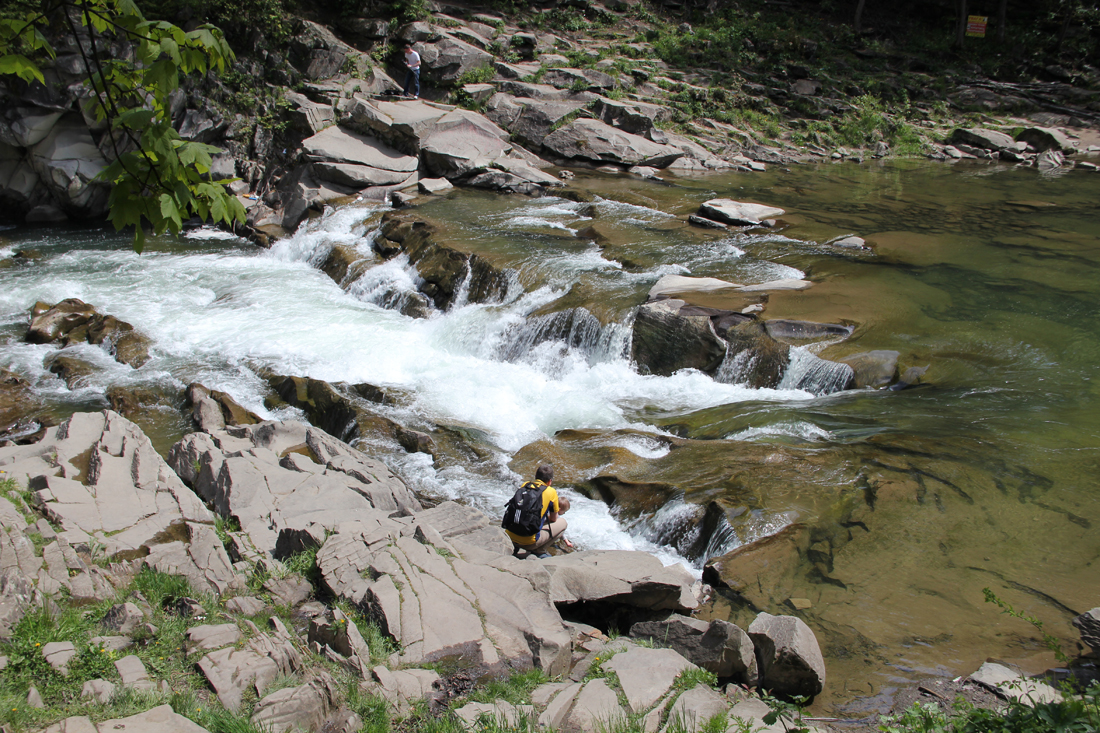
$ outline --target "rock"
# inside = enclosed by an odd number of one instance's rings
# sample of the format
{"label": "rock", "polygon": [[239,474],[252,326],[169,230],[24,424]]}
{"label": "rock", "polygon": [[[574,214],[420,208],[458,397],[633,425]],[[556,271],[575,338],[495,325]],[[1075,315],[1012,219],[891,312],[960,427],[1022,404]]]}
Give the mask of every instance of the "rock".
{"label": "rock", "polygon": [[265,697],[258,702],[251,718],[252,724],[271,733],[285,733],[292,730],[302,730],[307,731],[320,730],[338,694],[336,682],[326,673],[322,672],[316,675],[305,684],[281,689]]}
{"label": "rock", "polygon": [[384,699],[400,713],[406,712],[416,704],[435,695],[441,678],[437,672],[425,669],[390,670],[380,664],[371,670],[371,680],[360,684],[360,688],[370,694],[376,694]]}
{"label": "rock", "polygon": [[1032,707],[1040,703],[1055,703],[1063,701],[1062,695],[1053,688],[1043,682],[1027,678],[1003,665],[985,661],[978,671],[970,675],[969,679],[990,689],[1002,697],[1014,700]]}
{"label": "rock", "polygon": [[817,640],[812,631],[801,619],[791,616],[774,616],[761,612],[749,627],[749,634],[756,649],[760,675],[760,686],[776,695],[813,697],[820,693],[825,683],[826,671]]}
{"label": "rock", "polygon": [[954,144],[962,143],[986,150],[993,150],[997,151],[1015,148],[1015,142],[1010,136],[1000,132],[979,128],[956,128],[947,142]]}
{"label": "rock", "polygon": [[335,112],[330,104],[322,104],[311,101],[306,96],[296,92],[286,91],[283,98],[293,107],[290,113],[291,120],[297,128],[309,131],[314,134],[331,127],[336,124]]}
{"label": "rock", "polygon": [[263,421],[259,416],[243,407],[226,393],[209,389],[198,383],[192,383],[188,388],[186,394],[192,409],[192,416],[194,423],[199,430],[207,433],[222,429],[229,425],[253,424]]}
{"label": "rock", "polygon": [[12,628],[36,602],[35,587],[31,579],[20,573],[18,567],[13,568],[9,566],[0,570],[0,639],[6,640],[10,638]]}
{"label": "rock", "polygon": [[837,360],[852,367],[854,374],[852,385],[855,388],[880,388],[886,386],[897,377],[897,363],[900,353],[895,351],[883,350],[878,350],[857,354]]}
{"label": "rock", "polygon": [[1092,650],[1093,655],[1100,655],[1100,606],[1076,617],[1073,621],[1073,625],[1079,630],[1082,642]]}
{"label": "rock", "polygon": [[773,319],[765,322],[766,332],[773,338],[786,342],[803,343],[807,341],[844,339],[850,336],[854,331],[854,327],[840,324],[819,323],[781,319]]}
{"label": "rock", "polygon": [[131,602],[127,602],[113,606],[109,609],[100,622],[104,627],[129,637],[145,620],[144,613],[137,605]]}
{"label": "rock", "polygon": [[77,299],[69,299],[52,306],[39,302],[32,308],[30,325],[26,338],[29,343],[50,343],[59,342],[65,346],[85,342],[102,346],[119,362],[138,369],[149,360],[149,339],[134,330],[133,326],[112,316],[99,314],[93,307]]}
{"label": "rock", "polygon": [[626,723],[627,715],[620,705],[616,694],[601,677],[587,682],[577,696],[566,721],[566,729],[584,731],[613,730],[618,726]]}
{"label": "rock", "polygon": [[129,655],[113,662],[120,677],[122,687],[140,690],[151,690],[155,688],[155,682],[150,678],[142,661],[135,655]]}
{"label": "rock", "polygon": [[552,557],[539,563],[550,574],[549,595],[554,604],[571,604],[581,602],[613,601],[618,605],[653,610],[690,611],[699,605],[691,590],[695,580],[688,570],[679,564],[665,566],[655,557],[647,553],[631,551],[583,551]]}
{"label": "rock", "polygon": [[1041,170],[1049,170],[1062,167],[1065,162],[1064,154],[1057,150],[1052,149],[1041,153],[1037,159],[1037,167]]}
{"label": "rock", "polygon": [[1054,150],[1064,153],[1073,153],[1076,149],[1069,137],[1057,128],[1031,127],[1023,130],[1015,136],[1015,141],[1025,143],[1033,148],[1035,152],[1044,152],[1048,150]]}
{"label": "rock", "polygon": [[27,706],[37,709],[45,709],[45,703],[35,686],[30,685],[26,699]]}
{"label": "rock", "polygon": [[865,239],[855,236],[848,236],[843,238],[829,242],[829,244],[833,246],[854,249],[863,249],[867,247]]}
{"label": "rock", "polygon": [[648,639],[675,651],[696,665],[708,670],[720,678],[733,678],[740,683],[756,687],[758,675],[753,645],[747,634],[734,624],[720,620],[707,622],[674,614],[664,621],[651,621],[635,623],[630,630],[630,637]]}
{"label": "rock", "polygon": [[960,159],[963,157],[963,153],[954,146],[946,146],[943,150],[944,154],[948,157],[954,159]]}
{"label": "rock", "polygon": [[418,187],[421,193],[430,194],[437,194],[454,188],[452,184],[444,178],[436,179],[421,179],[418,183]]}
{"label": "rock", "polygon": [[190,628],[187,632],[190,650],[201,650],[208,651],[235,644],[240,640],[241,636],[240,630],[235,622],[215,625],[201,625]]}
{"label": "rock", "polygon": [[702,228],[706,228],[724,230],[728,228],[728,225],[703,217],[693,214],[688,217],[689,224]]}
{"label": "rock", "polygon": [[106,680],[100,679],[96,679],[85,682],[81,691],[81,697],[92,697],[99,704],[104,705],[109,703],[115,694],[116,686],[112,683]]}
{"label": "rock", "polygon": [[66,641],[60,642],[50,642],[43,645],[41,649],[42,655],[50,665],[64,676],[68,675],[68,663],[76,654],[76,650],[72,642]]}
{"label": "rock", "polygon": [[669,274],[661,277],[648,292],[648,299],[654,300],[662,296],[687,293],[708,292],[730,288],[740,288],[739,284],[734,283],[714,278],[708,278],[690,277],[681,275]]}
{"label": "rock", "polygon": [[633,326],[631,357],[641,372],[667,376],[681,369],[692,368],[713,375],[726,356],[727,344],[717,333],[709,316],[693,312],[683,300],[667,299],[644,304],[639,307]]}
{"label": "rock", "polygon": [[[397,536],[402,526],[384,518],[341,527],[339,534],[329,537],[316,557],[325,585],[335,597],[348,599],[380,621],[383,631],[400,644],[402,663],[418,665],[463,653],[469,663],[492,669],[505,664],[523,668],[539,667],[552,675],[568,670],[570,639],[545,591],[546,577],[542,568],[479,548],[476,527],[450,537],[422,513],[413,518],[416,523],[434,526],[441,534],[435,545],[423,544],[412,536]],[[439,545],[455,558],[448,560],[436,550]],[[494,560],[493,566],[479,563],[484,560]]]}
{"label": "rock", "polygon": [[598,163],[614,163],[627,166],[642,165],[663,168],[684,155],[683,151],[671,146],[657,144],[642,137],[618,130],[600,121],[587,119],[578,119],[549,134],[543,141],[543,146],[563,158],[578,158]]}
{"label": "rock", "polygon": [[226,648],[209,653],[198,662],[198,666],[216,692],[223,706],[229,710],[237,711],[240,707],[245,690],[253,687],[258,695],[280,674],[289,675],[301,666],[301,658],[290,639],[261,633],[251,638],[242,649]]}
{"label": "rock", "polygon": [[821,90],[821,83],[817,81],[806,79],[798,79],[791,84],[791,90],[794,94],[806,96],[814,96]]}
{"label": "rock", "polygon": [[609,661],[603,662],[602,666],[616,673],[631,711],[636,714],[646,711],[670,690],[678,675],[684,671],[696,667],[672,649],[652,649],[637,647],[631,647],[625,651],[615,654]]}
{"label": "rock", "polygon": [[263,589],[270,593],[275,604],[292,608],[306,601],[313,594],[313,589],[309,582],[299,576],[290,576],[280,579],[271,579],[264,583]]}
{"label": "rock", "polygon": [[493,66],[493,55],[449,34],[443,33],[441,39],[433,43],[421,44],[417,47],[422,61],[422,81],[439,86],[451,86],[466,74],[475,72],[480,69]]}
{"label": "rock", "polygon": [[69,356],[64,352],[57,352],[47,356],[43,362],[43,366],[50,372],[61,378],[69,389],[73,390],[89,386],[92,377],[101,371],[95,365],[82,359]]}
{"label": "rock", "polygon": [[721,715],[723,722],[729,709],[729,699],[708,686],[701,684],[681,693],[668,712],[668,725],[665,730],[681,730],[685,733],[698,733],[707,729],[707,723]]}
{"label": "rock", "polygon": [[260,599],[253,597],[235,597],[226,601],[226,609],[231,612],[247,616],[254,616],[259,614],[266,608],[266,604]]}
{"label": "rock", "polygon": [[532,691],[531,700],[534,705],[545,708],[538,718],[539,727],[554,730],[560,730],[572,705],[582,688],[580,683],[547,683]]}
{"label": "rock", "polygon": [[535,717],[533,707],[528,705],[515,706],[504,700],[497,700],[492,704],[472,702],[457,709],[455,713],[467,731],[476,731],[484,729],[479,721],[488,720],[495,727],[505,730],[520,730],[526,727],[522,721],[533,721]]}
{"label": "rock", "polygon": [[762,220],[783,215],[785,211],[781,209],[764,205],[745,202],[740,202],[729,199],[712,199],[702,204],[699,209],[698,214],[703,217],[722,223],[738,226],[759,226]]}
{"label": "rock", "polygon": [[109,188],[96,178],[107,166],[107,162],[94,142],[91,133],[80,114],[69,113],[62,116],[50,129],[45,137],[30,148],[28,159],[41,184],[48,189],[52,197],[67,214],[86,219],[100,218],[106,214]]}
{"label": "rock", "polygon": [[[395,512],[410,513],[421,508],[415,497],[384,465],[345,445],[320,429],[291,421],[232,427],[209,436],[197,433],[185,437],[170,450],[169,459],[181,472],[191,476],[196,493],[214,504],[219,514],[236,516],[251,545],[269,557],[284,556],[303,549],[303,541],[312,546],[311,533],[323,533],[352,517],[366,518]],[[305,451],[317,471],[303,472],[283,466],[290,449]]]}
{"label": "rock", "polygon": [[748,285],[743,285],[738,288],[741,292],[793,291],[805,290],[812,287],[812,282],[793,278],[789,278]]}
{"label": "rock", "polygon": [[[126,718],[107,720],[98,724],[98,730],[102,733],[171,733],[208,733],[205,729],[185,717],[174,712],[171,705],[165,704]],[[61,728],[55,733],[94,733],[94,726],[85,731],[79,728]],[[70,718],[63,724],[75,718]]]}
{"label": "rock", "polygon": [[389,173],[391,179],[402,173],[406,179],[418,169],[419,162],[416,156],[404,154],[372,138],[337,125],[329,128],[303,141],[302,146],[308,160],[317,163],[330,164],[344,164],[377,171],[376,176],[382,177],[384,172]]}
{"label": "rock", "polygon": [[421,139],[421,158],[430,171],[436,175],[451,178],[461,177],[488,166],[493,162],[506,156],[511,150],[511,146],[506,140],[506,134],[501,130],[491,131],[469,119],[460,119],[446,126],[441,125]]}

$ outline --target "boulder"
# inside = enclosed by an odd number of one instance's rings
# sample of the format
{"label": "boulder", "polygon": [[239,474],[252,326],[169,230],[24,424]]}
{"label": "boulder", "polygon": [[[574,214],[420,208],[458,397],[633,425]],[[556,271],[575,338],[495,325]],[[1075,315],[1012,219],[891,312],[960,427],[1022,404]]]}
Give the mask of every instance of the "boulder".
{"label": "boulder", "polygon": [[[417,170],[419,162],[416,156],[404,154],[372,138],[339,126],[326,129],[303,141],[302,146],[308,160],[313,161],[316,172],[318,163],[329,165],[320,170],[328,170],[334,165],[344,165],[346,170],[354,170],[346,166],[376,171],[375,176],[381,177],[384,171],[393,178],[403,174],[405,179]],[[383,184],[366,184],[371,185],[387,185]]]}
{"label": "boulder", "polygon": [[1073,625],[1079,630],[1082,642],[1089,647],[1094,655],[1100,655],[1100,606],[1076,617],[1073,621]]}
{"label": "boulder", "polygon": [[996,131],[979,128],[956,128],[948,140],[948,144],[963,144],[986,150],[999,151],[1009,149],[1015,149],[1015,142],[1009,135]]}
{"label": "boulder", "polygon": [[633,326],[631,357],[641,372],[667,376],[678,370],[692,368],[711,374],[716,372],[726,355],[727,343],[717,333],[709,315],[694,314],[683,300],[667,299],[644,304],[639,307]]}
{"label": "boulder", "polygon": [[494,60],[492,55],[474,45],[447,33],[443,33],[437,42],[418,44],[418,51],[421,57],[423,81],[440,86],[452,86],[466,74],[475,72],[483,68],[491,68]]}
{"label": "boulder", "polygon": [[592,107],[593,113],[602,121],[626,132],[644,136],[654,130],[656,123],[671,120],[671,111],[665,106],[629,100],[611,100],[604,97],[598,97]]}
{"label": "boulder", "polygon": [[138,369],[149,360],[150,340],[135,330],[133,326],[112,316],[98,313],[95,308],[73,297],[52,306],[39,301],[32,307],[31,320],[26,339],[29,343],[59,343],[65,346],[84,342],[102,346],[119,362]]}
{"label": "boulder", "polygon": [[240,630],[235,622],[215,625],[201,625],[190,628],[187,632],[190,651],[199,650],[208,651],[236,644],[241,638]]}
{"label": "boulder", "polygon": [[208,389],[199,383],[192,383],[188,388],[186,394],[187,400],[192,409],[192,419],[198,429],[207,433],[223,429],[228,425],[254,424],[263,421],[259,416],[241,406],[227,393]]}
{"label": "boulder", "polygon": [[394,707],[399,714],[405,714],[416,704],[426,699],[430,699],[436,695],[442,681],[440,675],[433,670],[412,668],[405,670],[391,670],[379,664],[371,670],[371,678],[360,684],[360,689],[368,693],[377,695]]}
{"label": "boulder", "polygon": [[969,679],[989,689],[1004,698],[1015,700],[1031,707],[1041,703],[1057,703],[1062,701],[1062,695],[1051,686],[1041,681],[1030,679],[1003,665],[986,661],[978,671],[970,675]]}
{"label": "boulder", "polygon": [[301,93],[286,91],[283,98],[292,106],[290,113],[291,120],[297,128],[307,131],[312,134],[318,133],[336,124],[335,112],[331,104],[325,104],[314,102]]}
{"label": "boulder", "polygon": [[281,557],[319,543],[318,539],[348,517],[384,516],[393,513],[411,513],[421,508],[414,495],[381,463],[352,448],[317,428],[290,421],[231,427],[210,435],[196,433],[185,437],[170,450],[169,460],[205,500],[210,501],[221,516],[235,516],[252,546],[263,555]]}
{"label": "boulder", "polygon": [[0,439],[13,438],[24,433],[33,433],[41,426],[35,418],[42,409],[43,405],[28,381],[19,375],[0,367]]}
{"label": "boulder", "polygon": [[449,536],[431,524],[432,516],[415,515],[412,520],[419,527],[432,527],[432,531],[413,532],[414,527],[383,518],[343,524],[337,534],[328,538],[316,557],[325,585],[335,597],[348,600],[380,622],[383,632],[399,643],[401,663],[415,665],[462,656],[465,664],[492,669],[537,667],[552,675],[566,672],[570,663],[570,638],[545,590],[548,580],[542,568],[498,552],[486,552],[476,530]]}
{"label": "boulder", "polygon": [[792,616],[773,616],[767,613],[760,613],[750,626],[749,633],[756,650],[759,667],[761,687],[776,695],[813,697],[820,693],[826,680],[826,671],[817,640],[812,630],[799,618]]}
{"label": "boulder", "polygon": [[444,126],[440,126],[420,140],[421,157],[428,169],[435,175],[452,179],[462,177],[478,169],[487,167],[511,151],[511,146],[505,139],[505,133],[497,134],[471,120],[463,119]]}
{"label": "boulder", "polygon": [[721,223],[738,226],[759,226],[763,220],[783,215],[785,211],[781,209],[760,204],[736,201],[729,199],[712,199],[700,205],[698,215]]}
{"label": "boulder", "polygon": [[29,161],[39,179],[66,213],[77,218],[90,219],[102,218],[106,214],[109,186],[96,179],[107,166],[107,162],[94,142],[90,130],[80,114],[70,112],[53,124],[44,138],[30,148]]}
{"label": "boulder", "polygon": [[665,566],[654,556],[644,552],[612,550],[576,552],[543,560],[540,566],[550,573],[549,595],[554,604],[599,603],[612,603],[616,605],[657,611],[664,610],[686,612],[698,607],[698,602],[692,591],[695,580],[689,571],[680,564]]}
{"label": "boulder", "polygon": [[487,102],[486,116],[497,124],[509,131],[515,140],[536,149],[542,145],[546,137],[558,126],[585,106],[585,102],[577,100],[536,99],[523,97],[518,98],[502,93],[497,93]]}
{"label": "boulder", "polygon": [[642,165],[663,168],[684,155],[680,149],[655,143],[645,138],[616,129],[598,120],[586,119],[577,119],[549,134],[543,141],[543,146],[558,156],[568,159],[577,158],[597,163],[613,163],[626,166]]}
{"label": "boulder", "polygon": [[28,610],[36,604],[37,598],[33,581],[19,572],[19,568],[4,567],[0,572],[0,640],[9,640],[12,627],[20,621]]}
{"label": "boulder", "polygon": [[677,615],[673,615],[663,621],[645,621],[634,624],[629,631],[632,638],[647,639],[675,651],[696,665],[713,673],[720,678],[732,678],[743,685],[756,686],[758,679],[757,665],[752,643],[747,633],[734,624],[718,619],[709,622]]}
{"label": "boulder", "polygon": [[73,545],[94,539],[103,545],[108,556],[132,553],[142,554],[168,534],[169,528],[189,522],[213,524],[213,515],[157,454],[150,441],[136,425],[110,410],[95,413],[76,413],[57,427],[48,429],[40,442],[25,446],[0,447],[0,462],[10,476],[26,482],[35,495],[34,501],[48,518],[62,527],[60,535]]}
{"label": "boulder", "polygon": [[155,681],[151,679],[141,659],[135,655],[128,655],[115,661],[114,665],[119,675],[121,687],[147,691],[155,688]]}
{"label": "boulder", "polygon": [[852,367],[854,375],[851,385],[855,388],[880,388],[886,386],[896,379],[898,370],[896,366],[901,353],[883,349],[854,355],[837,360]]}
{"label": "boulder", "polygon": [[445,178],[425,178],[418,181],[418,189],[421,193],[430,194],[440,194],[455,187]]}
{"label": "boulder", "polygon": [[729,327],[720,332],[728,344],[726,359],[716,377],[720,381],[736,384],[742,384],[755,388],[775,388],[781,383],[790,362],[790,347],[769,336],[763,323],[757,319],[732,322]]}

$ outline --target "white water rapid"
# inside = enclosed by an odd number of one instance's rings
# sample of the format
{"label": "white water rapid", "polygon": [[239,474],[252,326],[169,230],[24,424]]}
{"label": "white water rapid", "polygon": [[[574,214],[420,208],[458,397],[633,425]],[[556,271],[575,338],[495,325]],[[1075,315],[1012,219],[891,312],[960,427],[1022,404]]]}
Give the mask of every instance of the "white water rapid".
{"label": "white water rapid", "polygon": [[[105,388],[168,383],[178,388],[194,381],[227,392],[253,412],[272,418],[299,417],[292,409],[273,413],[263,405],[267,388],[254,369],[337,382],[367,383],[409,394],[412,401],[391,412],[398,422],[460,425],[484,433],[499,452],[489,466],[436,468],[429,456],[392,450],[384,457],[414,489],[439,497],[465,499],[496,515],[520,479],[506,467],[511,454],[531,442],[568,428],[633,429],[655,435],[660,431],[637,417],[648,408],[686,412],[739,401],[801,401],[815,396],[801,389],[755,390],[688,371],[665,377],[638,375],[629,362],[629,324],[603,326],[581,313],[564,326],[525,316],[564,294],[579,277],[595,273],[611,282],[652,282],[671,267],[663,264],[646,273],[627,273],[593,247],[574,244],[546,254],[530,266],[548,272],[547,283],[528,293],[515,281],[507,303],[496,305],[459,304],[446,313],[415,320],[388,307],[416,289],[416,273],[401,258],[375,266],[346,291],[317,269],[335,243],[354,246],[369,258],[372,227],[362,223],[378,206],[354,203],[312,221],[266,252],[207,229],[189,235],[189,241],[134,255],[127,239],[98,230],[63,233],[47,230],[23,238],[19,246],[44,254],[33,265],[0,271],[0,364],[30,379],[45,398],[72,409],[100,409]],[[99,370],[73,391],[43,367],[43,358],[56,348],[22,343],[28,311],[37,300],[53,303],[75,296],[130,323],[153,339],[152,360],[138,371],[117,363],[96,346],[69,347],[73,354],[94,363]],[[602,504],[565,489],[573,501],[569,534],[581,548],[649,549],[667,562],[685,561],[674,548],[658,544],[661,522],[676,522],[682,503],[627,529]],[[555,229],[582,219],[574,204],[557,199],[517,200],[513,210],[485,224],[500,229]],[[603,202],[601,216],[647,225],[668,216],[643,207]],[[668,446],[642,437],[624,446],[642,456],[660,457]],[[792,268],[760,262],[743,267],[770,276],[802,276]],[[741,259],[743,252],[730,242],[699,257]],[[736,545],[746,538],[726,537]]]}

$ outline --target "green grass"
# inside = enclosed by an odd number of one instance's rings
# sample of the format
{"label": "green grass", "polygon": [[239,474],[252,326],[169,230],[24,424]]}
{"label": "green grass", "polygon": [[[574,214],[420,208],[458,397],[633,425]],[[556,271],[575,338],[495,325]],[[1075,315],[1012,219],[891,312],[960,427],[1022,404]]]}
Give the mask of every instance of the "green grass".
{"label": "green grass", "polygon": [[934,703],[916,703],[900,715],[884,717],[879,729],[887,733],[1084,733],[1093,733],[1100,729],[1100,683],[1094,683],[1080,695],[1067,694],[1061,703],[1037,703],[1033,707],[1011,699],[1002,711],[976,707],[960,698],[949,711],[942,710]]}
{"label": "green grass", "polygon": [[544,671],[539,669],[534,669],[516,673],[506,678],[492,680],[487,683],[478,685],[470,695],[470,700],[478,702],[491,703],[498,699],[502,699],[514,705],[529,703],[531,693],[535,688],[549,680]]}

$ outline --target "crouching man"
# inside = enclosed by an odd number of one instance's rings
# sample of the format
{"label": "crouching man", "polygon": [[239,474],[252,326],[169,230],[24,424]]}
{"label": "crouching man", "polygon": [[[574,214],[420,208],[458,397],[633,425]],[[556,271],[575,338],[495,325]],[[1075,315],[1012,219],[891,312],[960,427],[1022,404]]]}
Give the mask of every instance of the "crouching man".
{"label": "crouching man", "polygon": [[[542,558],[550,557],[546,550],[555,540],[562,537],[568,522],[562,516],[570,507],[568,499],[561,497],[551,485],[553,478],[553,468],[549,465],[540,465],[536,472],[534,480],[523,484],[506,506],[502,524],[513,544],[513,554],[518,557],[533,555]],[[572,543],[563,538],[567,547],[572,547]]]}

